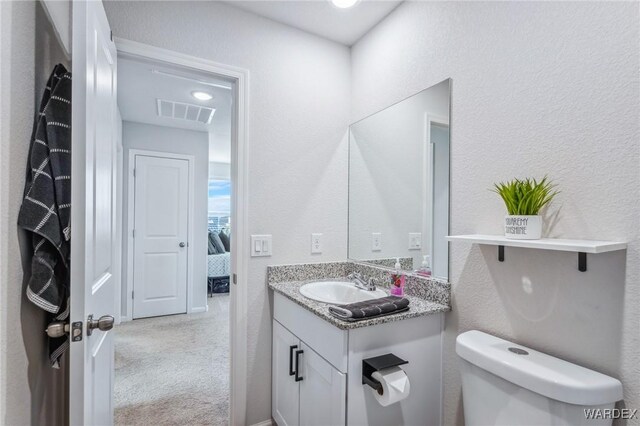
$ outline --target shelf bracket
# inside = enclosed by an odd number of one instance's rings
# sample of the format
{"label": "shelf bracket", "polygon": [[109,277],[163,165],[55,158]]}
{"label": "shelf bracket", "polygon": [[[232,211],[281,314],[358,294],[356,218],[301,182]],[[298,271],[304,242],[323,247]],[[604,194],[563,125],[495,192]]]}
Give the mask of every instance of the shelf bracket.
{"label": "shelf bracket", "polygon": [[502,245],[498,245],[498,261],[500,262],[504,262],[504,246]]}
{"label": "shelf bracket", "polygon": [[578,255],[578,271],[583,272],[587,271],[587,253],[583,252],[579,252]]}

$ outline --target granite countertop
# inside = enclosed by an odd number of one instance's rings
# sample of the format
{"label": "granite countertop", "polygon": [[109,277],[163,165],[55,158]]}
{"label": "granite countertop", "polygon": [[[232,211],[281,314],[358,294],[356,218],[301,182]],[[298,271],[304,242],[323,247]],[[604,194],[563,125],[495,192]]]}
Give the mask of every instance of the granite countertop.
{"label": "granite countertop", "polygon": [[[415,317],[450,311],[450,307],[446,305],[429,301],[418,297],[405,295],[409,302],[409,310],[395,314],[352,322],[340,320],[329,313],[329,308],[330,304],[320,302],[307,298],[300,293],[299,288],[303,285],[310,282],[326,281],[330,280],[335,282],[336,278],[329,279],[313,279],[298,281],[289,281],[270,283],[267,286],[274,291],[283,295],[297,304],[310,311],[337,327],[344,330],[353,329],[402,320]],[[340,281],[349,281],[345,278],[341,278]]]}

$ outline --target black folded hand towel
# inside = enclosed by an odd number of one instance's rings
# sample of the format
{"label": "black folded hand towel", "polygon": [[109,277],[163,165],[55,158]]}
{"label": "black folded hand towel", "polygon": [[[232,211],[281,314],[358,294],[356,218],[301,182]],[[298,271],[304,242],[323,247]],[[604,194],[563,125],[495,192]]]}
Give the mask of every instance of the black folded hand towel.
{"label": "black folded hand towel", "polygon": [[389,296],[340,306],[329,306],[329,313],[345,321],[358,321],[405,311],[409,309],[409,300],[398,296]]}

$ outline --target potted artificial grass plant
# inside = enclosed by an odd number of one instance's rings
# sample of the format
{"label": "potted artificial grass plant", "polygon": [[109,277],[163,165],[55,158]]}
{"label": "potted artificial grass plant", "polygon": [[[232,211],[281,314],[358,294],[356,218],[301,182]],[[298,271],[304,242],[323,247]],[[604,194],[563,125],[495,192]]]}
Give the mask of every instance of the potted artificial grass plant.
{"label": "potted artificial grass plant", "polygon": [[558,191],[554,191],[555,185],[545,177],[539,181],[529,178],[523,180],[515,179],[507,182],[494,184],[493,192],[499,193],[505,203],[508,213],[505,219],[505,237],[512,239],[540,239],[542,232],[542,218],[539,214],[540,210],[548,204],[558,193]]}

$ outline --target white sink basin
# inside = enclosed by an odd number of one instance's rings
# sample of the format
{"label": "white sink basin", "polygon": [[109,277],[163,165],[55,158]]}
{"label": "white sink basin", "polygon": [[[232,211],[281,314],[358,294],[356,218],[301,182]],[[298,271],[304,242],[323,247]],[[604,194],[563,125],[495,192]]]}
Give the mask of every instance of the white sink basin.
{"label": "white sink basin", "polygon": [[336,304],[345,304],[358,302],[387,296],[388,295],[384,290],[378,289],[374,291],[370,291],[357,288],[352,282],[334,281],[323,281],[319,282],[314,282],[303,285],[300,289],[300,293],[304,296],[310,299],[325,303]]}

